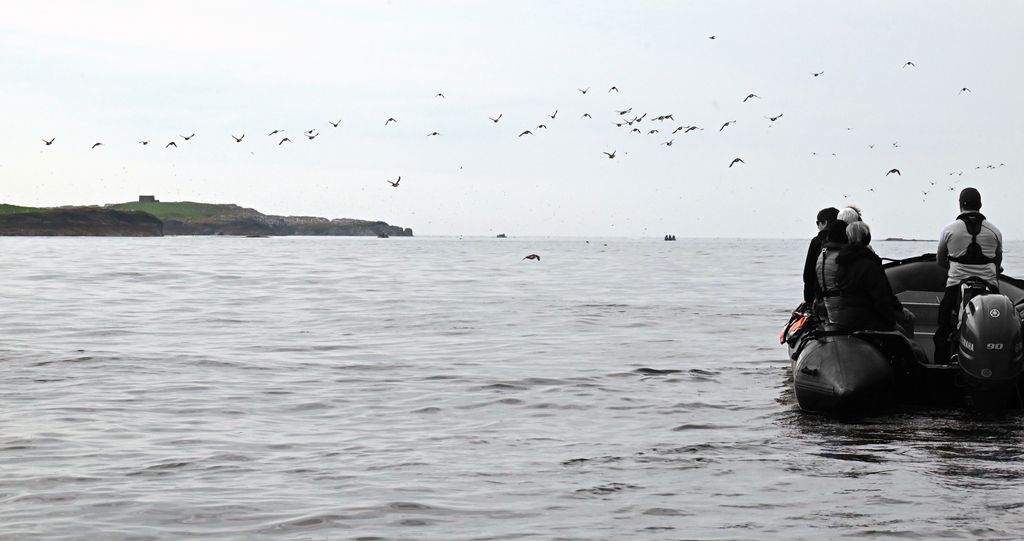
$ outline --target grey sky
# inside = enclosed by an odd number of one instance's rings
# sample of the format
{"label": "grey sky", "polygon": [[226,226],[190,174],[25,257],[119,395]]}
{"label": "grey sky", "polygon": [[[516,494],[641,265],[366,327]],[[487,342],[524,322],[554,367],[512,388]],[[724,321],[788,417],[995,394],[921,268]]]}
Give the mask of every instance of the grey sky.
{"label": "grey sky", "polygon": [[[808,237],[814,232],[813,216],[822,206],[857,203],[878,237],[933,238],[956,214],[956,195],[963,185],[981,189],[985,212],[1010,238],[1024,226],[1020,150],[1023,146],[1021,91],[1024,2],[268,2],[59,2],[9,4],[0,20],[0,114],[0,202],[28,205],[121,202],[145,193],[167,200],[233,202],[269,213],[381,219],[427,234],[508,235]],[[613,125],[616,108],[647,115],[637,135]],[[272,129],[285,129],[291,145],[266,136]],[[679,125],[699,125],[705,130],[669,135]],[[322,134],[310,143],[301,134],[312,127]],[[651,117],[672,113],[676,122],[651,122]],[[384,182],[402,175],[398,190]],[[238,145],[229,136],[246,133]],[[527,128],[537,135],[516,137]]]}

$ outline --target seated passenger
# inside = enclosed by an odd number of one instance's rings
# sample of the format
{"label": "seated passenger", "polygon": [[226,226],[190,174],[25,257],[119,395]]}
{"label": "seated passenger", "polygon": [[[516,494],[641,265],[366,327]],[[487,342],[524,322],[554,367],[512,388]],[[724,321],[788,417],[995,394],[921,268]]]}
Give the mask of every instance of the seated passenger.
{"label": "seated passenger", "polygon": [[820,254],[815,265],[815,273],[817,290],[815,300],[814,312],[820,320],[834,323],[832,314],[838,307],[840,290],[836,281],[836,258],[841,248],[847,244],[846,221],[836,220],[829,224],[824,231],[825,235]]}
{"label": "seated passenger", "polygon": [[866,223],[858,221],[846,227],[849,243],[841,249],[837,257],[836,283],[840,292],[838,309],[829,313],[835,324],[851,329],[889,331],[898,330],[912,340],[914,315],[903,306],[893,293],[880,259],[869,246],[871,238],[870,230]]}

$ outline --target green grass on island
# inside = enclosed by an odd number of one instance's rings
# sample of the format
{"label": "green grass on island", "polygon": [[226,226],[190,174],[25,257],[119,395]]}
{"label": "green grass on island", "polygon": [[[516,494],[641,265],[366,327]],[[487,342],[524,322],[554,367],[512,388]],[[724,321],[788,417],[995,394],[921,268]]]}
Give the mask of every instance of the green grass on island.
{"label": "green grass on island", "polygon": [[0,204],[0,215],[18,214],[22,213],[37,212],[43,210],[39,208],[25,207],[7,204]]}
{"label": "green grass on island", "polygon": [[212,218],[229,214],[243,214],[242,208],[233,205],[213,204],[189,202],[129,202],[107,206],[116,210],[129,211],[140,211],[148,213],[162,220],[174,220],[185,221],[200,220],[206,218]]}

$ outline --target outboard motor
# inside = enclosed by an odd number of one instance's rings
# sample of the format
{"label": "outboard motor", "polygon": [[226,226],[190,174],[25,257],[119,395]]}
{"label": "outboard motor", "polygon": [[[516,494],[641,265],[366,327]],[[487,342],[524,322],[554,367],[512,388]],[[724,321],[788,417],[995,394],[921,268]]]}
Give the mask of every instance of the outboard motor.
{"label": "outboard motor", "polygon": [[962,286],[963,301],[960,313],[959,325],[956,336],[958,361],[962,371],[967,377],[967,381],[972,387],[999,388],[1014,386],[1024,369],[1024,343],[1020,316],[1008,296],[988,292],[984,285],[967,283]]}

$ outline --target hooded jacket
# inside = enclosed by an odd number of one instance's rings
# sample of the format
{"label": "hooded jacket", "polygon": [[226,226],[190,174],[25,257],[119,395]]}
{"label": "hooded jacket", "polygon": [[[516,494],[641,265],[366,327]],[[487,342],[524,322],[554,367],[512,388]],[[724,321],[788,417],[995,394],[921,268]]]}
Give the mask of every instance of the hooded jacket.
{"label": "hooded jacket", "polygon": [[834,314],[830,310],[830,318],[835,323],[849,328],[890,331],[896,328],[895,314],[903,308],[893,292],[883,269],[881,260],[869,247],[858,245],[846,245],[841,249],[837,258],[836,282],[840,292],[838,306]]}

